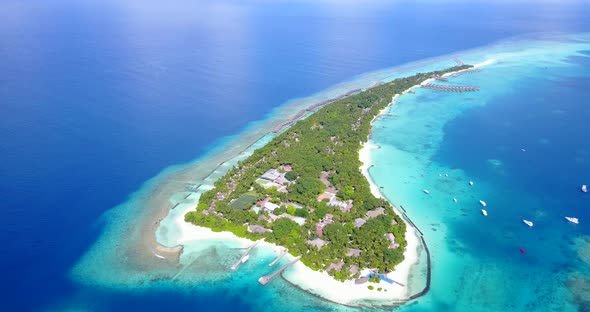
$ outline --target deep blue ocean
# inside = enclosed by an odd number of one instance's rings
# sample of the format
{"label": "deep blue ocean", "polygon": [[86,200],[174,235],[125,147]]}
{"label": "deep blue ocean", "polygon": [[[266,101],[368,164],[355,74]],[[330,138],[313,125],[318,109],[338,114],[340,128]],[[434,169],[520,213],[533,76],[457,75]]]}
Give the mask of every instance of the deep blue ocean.
{"label": "deep blue ocean", "polygon": [[[195,309],[199,311],[248,310],[255,309],[239,296],[228,297],[213,290],[202,295],[182,294],[173,289],[137,293],[84,286],[70,279],[70,270],[101,234],[103,224],[97,221],[104,212],[122,202],[146,181],[169,166],[197,159],[229,136],[243,131],[251,123],[268,117],[272,110],[289,100],[318,92],[363,73],[484,45],[506,38],[535,32],[590,32],[590,5],[583,2],[486,3],[482,1],[440,3],[428,1],[311,2],[255,1],[65,1],[54,0],[35,2],[5,0],[0,3],[0,197],[4,214],[0,220],[1,238],[2,298],[0,308],[5,311],[47,310],[71,300],[88,302],[89,309],[105,311]],[[566,132],[544,132],[543,124],[528,122],[532,119],[553,122],[553,116],[529,116],[533,114],[551,113],[550,109],[536,111],[509,100],[510,106],[485,106],[451,122],[445,129],[447,143],[436,160],[478,174],[481,179],[507,183],[493,173],[479,167],[475,159],[490,158],[485,146],[462,153],[464,146],[481,146],[480,142],[503,142],[507,149],[520,149],[523,142],[560,142],[565,149],[552,156],[551,144],[538,144],[526,150],[544,157],[506,161],[507,171],[516,172],[521,168],[554,178],[540,181],[530,174],[510,175],[510,182],[521,188],[536,190],[540,195],[558,199],[563,188],[576,188],[585,180],[590,183],[590,164],[582,162],[564,168],[579,149],[577,143],[589,134],[587,124],[559,119]],[[509,114],[513,124],[526,124],[527,131],[519,141],[505,139],[515,132],[485,132],[485,122]],[[575,93],[565,97],[557,91],[543,98],[560,110]],[[590,84],[590,80],[569,80],[581,90]],[[580,58],[580,66],[588,66],[588,59]],[[577,118],[590,118],[587,109]],[[476,131],[464,136],[466,127]]]}

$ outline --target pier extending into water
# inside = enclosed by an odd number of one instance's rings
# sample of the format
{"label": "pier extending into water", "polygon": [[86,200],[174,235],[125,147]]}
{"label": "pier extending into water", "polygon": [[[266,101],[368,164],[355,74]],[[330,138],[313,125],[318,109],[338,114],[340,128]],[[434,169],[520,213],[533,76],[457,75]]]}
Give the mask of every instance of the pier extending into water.
{"label": "pier extending into water", "polygon": [[442,85],[436,84],[428,83],[421,86],[424,88],[431,89],[440,91],[453,92],[462,92],[477,91],[481,90],[479,86],[456,86]]}
{"label": "pier extending into water", "polygon": [[273,266],[275,264],[287,254],[287,249],[282,249],[281,253],[279,255],[275,260],[270,263],[269,262],[269,266]]}
{"label": "pier extending into water", "polygon": [[450,76],[455,77],[465,74],[467,74],[474,73],[482,71],[482,68],[469,68],[471,69],[467,69],[456,72],[450,75]]}
{"label": "pier extending into water", "polygon": [[258,280],[260,284],[265,285],[269,282],[277,275],[284,271],[285,269],[298,261],[302,257],[300,256],[299,256],[292,261],[286,264],[276,271],[269,275],[265,276],[262,277]]}
{"label": "pier extending into water", "polygon": [[249,254],[252,249],[260,242],[258,241],[257,240],[254,244],[249,247],[246,251],[235,264],[234,263],[231,267],[232,270],[236,270],[244,260]]}

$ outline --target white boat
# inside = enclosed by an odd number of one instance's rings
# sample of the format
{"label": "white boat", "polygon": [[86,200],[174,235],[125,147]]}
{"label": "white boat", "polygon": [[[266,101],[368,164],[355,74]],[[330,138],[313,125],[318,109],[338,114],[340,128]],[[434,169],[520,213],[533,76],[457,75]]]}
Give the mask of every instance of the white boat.
{"label": "white boat", "polygon": [[456,204],[458,202],[457,198],[454,198],[453,200]]}
{"label": "white boat", "polygon": [[487,216],[488,214],[486,210],[482,209],[481,211],[484,216]]}
{"label": "white boat", "polygon": [[422,191],[426,194],[430,194],[430,192],[426,189],[425,189]]}
{"label": "white boat", "polygon": [[448,177],[450,175],[446,174],[445,173],[445,177]]}
{"label": "white boat", "polygon": [[481,200],[479,200],[480,204],[484,207],[488,206],[487,205],[487,203],[485,201]]}
{"label": "white boat", "polygon": [[587,185],[582,185],[581,190],[582,192],[587,193],[588,192]]}
{"label": "white boat", "polygon": [[240,261],[243,263],[244,263],[249,259],[249,255],[247,255]]}
{"label": "white boat", "polygon": [[523,152],[527,152],[526,151],[524,148],[520,150]]}
{"label": "white boat", "polygon": [[523,219],[523,222],[530,227],[533,227],[533,222]]}
{"label": "white boat", "polygon": [[474,184],[473,180],[472,182],[471,180],[469,183],[470,186],[473,186]]}
{"label": "white boat", "polygon": [[158,254],[154,252],[152,252],[154,256],[155,256],[161,259],[167,259],[165,257]]}
{"label": "white boat", "polygon": [[566,220],[575,224],[579,224],[579,222],[578,218],[572,217],[565,217]]}

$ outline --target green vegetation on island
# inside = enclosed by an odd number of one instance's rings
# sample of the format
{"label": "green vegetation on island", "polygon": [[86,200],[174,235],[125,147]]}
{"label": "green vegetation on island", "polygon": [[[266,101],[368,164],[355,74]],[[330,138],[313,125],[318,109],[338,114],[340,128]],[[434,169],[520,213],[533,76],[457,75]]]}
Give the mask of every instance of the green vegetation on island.
{"label": "green vegetation on island", "polygon": [[341,99],[320,109],[308,117],[299,121],[229,171],[215,183],[214,188],[202,194],[196,209],[185,216],[186,221],[218,231],[229,231],[240,237],[256,240],[263,238],[267,241],[288,248],[291,254],[302,256],[301,261],[307,266],[315,270],[325,270],[338,281],[358,277],[358,272],[364,268],[374,268],[384,273],[392,271],[403,259],[403,253],[406,247],[405,224],[387,201],[374,197],[370,191],[370,185],[360,171],[359,150],[370,134],[371,120],[390,103],[392,97],[432,77],[471,67],[464,65],[437,72],[423,73],[381,84],[370,89]]}

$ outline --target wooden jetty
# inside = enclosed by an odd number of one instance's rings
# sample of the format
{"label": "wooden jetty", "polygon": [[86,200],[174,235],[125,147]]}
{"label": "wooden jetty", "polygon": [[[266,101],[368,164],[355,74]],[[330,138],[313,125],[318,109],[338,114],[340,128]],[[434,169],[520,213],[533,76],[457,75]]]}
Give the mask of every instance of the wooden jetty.
{"label": "wooden jetty", "polygon": [[235,264],[234,263],[231,267],[232,270],[236,270],[248,255],[251,250],[260,242],[258,241],[257,240],[254,244],[249,247],[246,251]]}
{"label": "wooden jetty", "polygon": [[465,65],[462,61],[457,58],[454,58],[455,63],[456,61],[457,66],[461,66]]}
{"label": "wooden jetty", "polygon": [[269,275],[265,276],[262,277],[258,280],[260,284],[265,285],[272,280],[275,276],[279,274],[283,271],[288,267],[297,262],[302,257],[300,256],[299,256],[292,261],[286,264],[276,271]]}
{"label": "wooden jetty", "polygon": [[427,84],[422,85],[423,88],[431,89],[440,91],[453,92],[460,92],[479,91],[481,87],[475,86],[457,86],[441,85],[429,83]]}
{"label": "wooden jetty", "polygon": [[287,249],[282,249],[282,250],[278,257],[273,261],[268,265],[272,267],[275,264],[287,254]]}

